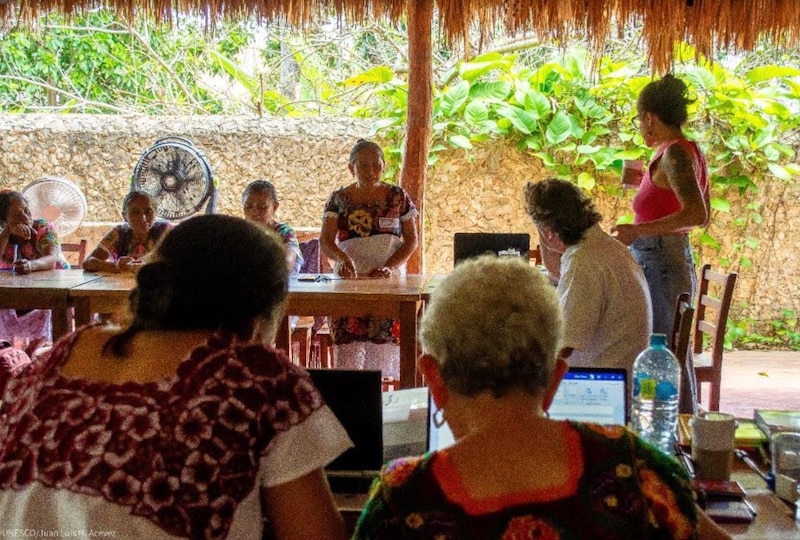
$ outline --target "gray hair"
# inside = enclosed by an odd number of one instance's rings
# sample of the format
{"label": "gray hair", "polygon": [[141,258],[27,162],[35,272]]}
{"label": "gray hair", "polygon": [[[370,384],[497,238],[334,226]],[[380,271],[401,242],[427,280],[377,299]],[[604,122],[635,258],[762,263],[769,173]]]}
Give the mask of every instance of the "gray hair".
{"label": "gray hair", "polygon": [[519,258],[483,256],[460,263],[435,289],[421,322],[420,337],[424,351],[435,358],[447,387],[457,393],[470,396],[489,390],[498,398],[511,389],[522,389],[532,395],[543,391],[550,382],[562,340],[562,313],[555,290],[540,271]]}

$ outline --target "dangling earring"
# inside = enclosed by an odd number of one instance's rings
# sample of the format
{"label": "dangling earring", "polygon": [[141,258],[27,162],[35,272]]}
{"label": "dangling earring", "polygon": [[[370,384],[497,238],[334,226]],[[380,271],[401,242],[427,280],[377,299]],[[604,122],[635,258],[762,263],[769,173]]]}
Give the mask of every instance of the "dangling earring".
{"label": "dangling earring", "polygon": [[438,408],[434,411],[432,419],[434,424],[436,428],[441,428],[445,421],[445,420],[442,408]]}

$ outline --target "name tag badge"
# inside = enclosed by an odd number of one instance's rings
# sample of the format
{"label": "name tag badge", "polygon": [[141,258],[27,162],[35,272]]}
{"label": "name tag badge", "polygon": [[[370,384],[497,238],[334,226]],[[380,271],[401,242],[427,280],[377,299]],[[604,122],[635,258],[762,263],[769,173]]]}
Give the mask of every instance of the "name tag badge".
{"label": "name tag badge", "polygon": [[378,221],[378,225],[379,229],[384,230],[393,230],[399,226],[400,222],[399,218],[384,217],[380,217]]}

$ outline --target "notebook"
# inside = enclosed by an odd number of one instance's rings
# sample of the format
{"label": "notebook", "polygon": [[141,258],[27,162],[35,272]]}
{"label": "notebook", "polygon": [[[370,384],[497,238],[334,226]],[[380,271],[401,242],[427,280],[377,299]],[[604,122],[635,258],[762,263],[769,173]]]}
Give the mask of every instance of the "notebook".
{"label": "notebook", "polygon": [[354,443],[354,447],[348,450],[338,457],[326,467],[326,473],[333,492],[366,493],[371,482],[378,474],[383,463],[382,378],[381,370],[308,369],[311,379],[332,411],[339,420]]}
{"label": "notebook", "polygon": [[512,256],[529,258],[530,242],[530,235],[526,233],[454,233],[454,264],[458,264],[464,260],[486,254],[493,254],[499,256]]}
{"label": "notebook", "polygon": [[[629,397],[627,379],[627,370],[612,368],[575,368],[570,369],[564,376],[548,411],[550,418],[560,420],[566,419],[584,422],[625,425],[628,421],[629,405]],[[454,442],[453,434],[447,424],[437,427],[433,421],[433,414],[436,408],[429,397],[428,420],[428,451],[434,451],[451,446]]]}

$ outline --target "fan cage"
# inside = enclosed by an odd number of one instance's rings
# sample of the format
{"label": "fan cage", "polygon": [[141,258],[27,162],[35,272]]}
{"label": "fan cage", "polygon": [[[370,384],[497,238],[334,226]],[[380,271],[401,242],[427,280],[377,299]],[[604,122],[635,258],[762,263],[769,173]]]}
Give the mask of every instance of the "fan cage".
{"label": "fan cage", "polygon": [[85,218],[87,211],[87,202],[78,185],[66,178],[55,176],[43,176],[30,183],[21,191],[26,199],[33,218],[38,219],[43,219],[54,224],[60,235],[67,235],[77,230]]}
{"label": "fan cage", "polygon": [[182,137],[166,137],[156,141],[153,146],[144,152],[135,165],[131,182],[131,189],[144,191],[152,195],[157,201],[156,213],[159,217],[170,220],[179,220],[194,214],[206,204],[208,212],[213,212],[215,189],[211,167],[204,153],[194,146],[190,140]]}

